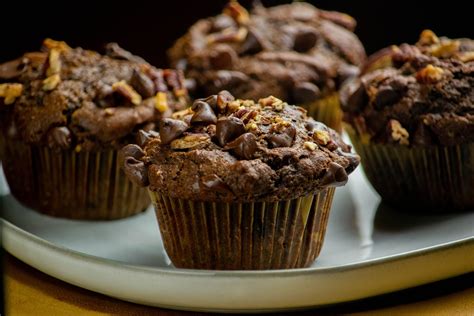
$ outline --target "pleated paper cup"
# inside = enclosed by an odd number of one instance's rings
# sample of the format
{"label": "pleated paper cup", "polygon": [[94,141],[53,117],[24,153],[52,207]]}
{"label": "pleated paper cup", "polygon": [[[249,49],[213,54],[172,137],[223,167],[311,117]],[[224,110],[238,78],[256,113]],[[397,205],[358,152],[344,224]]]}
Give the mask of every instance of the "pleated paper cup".
{"label": "pleated paper cup", "polygon": [[440,146],[410,147],[393,144],[375,144],[364,142],[356,135],[350,132],[351,139],[356,151],[361,157],[361,162],[368,179],[386,203],[396,206],[399,210],[443,213],[466,210],[474,210],[474,143],[463,144],[454,146]]}
{"label": "pleated paper cup", "polygon": [[7,181],[13,196],[21,203],[40,212],[51,216],[75,219],[100,220],[107,220],[127,217],[142,212],[150,203],[149,197],[145,189],[139,187],[128,180],[118,164],[116,150],[103,150],[95,152],[54,151],[45,146],[34,146],[18,142],[3,139],[4,155],[3,166]]}
{"label": "pleated paper cup", "polygon": [[342,116],[343,116],[338,95],[337,93],[333,93],[323,98],[313,102],[304,104],[297,104],[304,108],[308,111],[307,115],[311,117],[318,121],[323,122],[323,123],[339,132],[343,131],[342,130]]}
{"label": "pleated paper cup", "polygon": [[334,188],[328,188],[316,194],[291,200],[274,202],[232,203],[204,202],[191,201],[168,197],[149,190],[155,208],[161,234],[166,251],[174,265],[179,268],[223,270],[245,270],[284,269],[309,267],[320,253],[324,238],[334,191]]}

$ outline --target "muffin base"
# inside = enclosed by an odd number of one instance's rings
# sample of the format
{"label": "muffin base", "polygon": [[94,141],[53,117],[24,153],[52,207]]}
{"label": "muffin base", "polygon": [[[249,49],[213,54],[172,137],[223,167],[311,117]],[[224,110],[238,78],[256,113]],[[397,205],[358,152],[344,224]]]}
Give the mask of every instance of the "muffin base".
{"label": "muffin base", "polygon": [[272,202],[237,203],[223,203],[190,201],[168,197],[149,190],[154,205],[165,249],[174,265],[179,268],[223,270],[245,270],[284,269],[308,267],[320,253],[323,243],[331,205],[335,188],[329,188],[316,194],[286,201]]}
{"label": "muffin base", "polygon": [[464,210],[474,210],[474,144],[466,144],[448,147],[442,146],[420,147],[411,148],[401,145],[366,144],[362,142],[358,136],[350,133],[351,139],[356,151],[361,157],[361,162],[368,179],[385,202],[398,207],[399,210],[443,213]]}
{"label": "muffin base", "polygon": [[304,108],[308,111],[308,116],[313,117],[314,119],[323,123],[339,132],[343,131],[342,130],[342,118],[343,114],[340,105],[338,94],[334,93],[327,96],[311,103],[303,104],[298,104]]}
{"label": "muffin base", "polygon": [[4,154],[3,166],[6,178],[13,196],[21,203],[40,212],[51,216],[75,219],[100,220],[107,220],[127,217],[144,211],[150,203],[146,190],[134,184],[128,180],[117,162],[117,150],[105,150],[94,152],[54,151],[46,147],[39,147],[13,141],[4,140]]}

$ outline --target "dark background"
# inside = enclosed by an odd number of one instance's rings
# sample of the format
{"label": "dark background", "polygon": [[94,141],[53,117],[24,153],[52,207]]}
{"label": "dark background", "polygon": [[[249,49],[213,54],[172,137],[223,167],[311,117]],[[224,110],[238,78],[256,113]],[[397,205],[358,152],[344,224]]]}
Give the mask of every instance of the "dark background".
{"label": "dark background", "polygon": [[[16,58],[26,51],[38,50],[44,37],[67,41],[72,46],[79,46],[100,51],[105,43],[115,41],[128,50],[143,57],[153,64],[160,66],[166,66],[165,50],[198,19],[219,13],[227,1],[223,0],[180,1],[143,1],[139,0],[129,1],[65,1],[58,3],[47,1],[12,1],[4,0],[0,5],[0,28],[2,36],[0,43],[0,62]],[[310,2],[323,9],[336,10],[348,13],[358,20],[357,32],[369,53],[386,46],[404,42],[415,42],[423,28],[430,28],[438,34],[453,37],[469,37],[474,38],[473,13],[468,1],[444,1],[392,0],[388,1],[338,0],[314,0]],[[263,1],[265,6],[291,2],[289,1]],[[240,0],[242,4],[249,8],[253,0]]]}

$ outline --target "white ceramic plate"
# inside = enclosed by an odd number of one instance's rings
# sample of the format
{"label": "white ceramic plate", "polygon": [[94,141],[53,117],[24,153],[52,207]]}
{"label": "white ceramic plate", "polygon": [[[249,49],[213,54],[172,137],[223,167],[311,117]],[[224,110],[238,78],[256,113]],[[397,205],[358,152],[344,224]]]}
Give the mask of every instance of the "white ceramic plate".
{"label": "white ceramic plate", "polygon": [[[2,213],[2,243],[6,250],[24,262],[52,276],[78,286],[124,300],[143,304],[176,309],[201,311],[254,312],[299,309],[360,299],[419,285],[474,271],[474,213],[438,216],[401,214],[379,205],[379,199],[358,170],[351,178],[349,185],[337,191],[324,246],[321,255],[311,268],[290,270],[258,271],[204,271],[175,269],[169,262],[163,250],[157,225],[152,208],[140,215],[127,219],[109,222],[93,222],[62,220],[44,216],[23,207],[9,195],[0,197],[0,206]],[[0,192],[7,193],[5,186]]]}

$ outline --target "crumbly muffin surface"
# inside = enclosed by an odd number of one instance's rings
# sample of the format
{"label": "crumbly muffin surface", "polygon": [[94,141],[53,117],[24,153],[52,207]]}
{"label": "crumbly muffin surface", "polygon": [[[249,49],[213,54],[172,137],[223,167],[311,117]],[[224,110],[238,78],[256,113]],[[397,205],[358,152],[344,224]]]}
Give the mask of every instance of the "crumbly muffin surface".
{"label": "crumbly muffin surface", "polygon": [[346,120],[364,139],[379,143],[393,143],[410,146],[419,146],[442,145],[449,146],[474,141],[474,41],[469,39],[457,39],[439,38],[431,31],[425,29],[415,45],[404,44],[387,48],[370,57],[363,75],[345,86],[341,95]]}
{"label": "crumbly muffin surface", "polygon": [[249,13],[235,1],[231,1],[220,15],[198,21],[190,29],[168,52],[174,67],[184,67],[187,77],[194,79],[200,93],[213,94],[224,89],[232,92],[236,97],[255,100],[270,95],[298,104],[315,101],[335,91],[341,82],[348,78],[358,74],[358,67],[365,61],[365,50],[353,31],[356,24],[353,18],[343,13],[320,10],[307,3],[299,2],[267,8],[258,5]]}
{"label": "crumbly muffin surface", "polygon": [[80,48],[71,48],[66,43],[49,40],[45,40],[42,51],[27,53],[15,60],[0,65],[0,115],[1,127],[7,136],[31,144],[39,144],[62,149],[91,150],[104,147],[119,147],[124,143],[130,142],[135,132],[140,128],[150,129],[163,117],[169,116],[173,110],[183,109],[187,101],[187,94],[182,73],[177,71],[156,69],[139,57],[133,55],[113,43],[107,45],[105,55]]}
{"label": "crumbly muffin surface", "polygon": [[221,91],[218,95],[196,100],[191,108],[174,114],[172,118],[162,120],[159,127],[159,133],[141,132],[142,139],[139,145],[128,145],[123,149],[121,154],[126,174],[137,183],[144,186],[148,185],[151,190],[169,196],[192,200],[215,201],[270,201],[291,199],[324,189],[329,186],[340,186],[346,183],[348,176],[359,164],[359,156],[350,153],[351,148],[343,142],[337,133],[323,124],[307,117],[304,109],[290,105],[272,96],[255,101],[236,99],[226,91]]}

